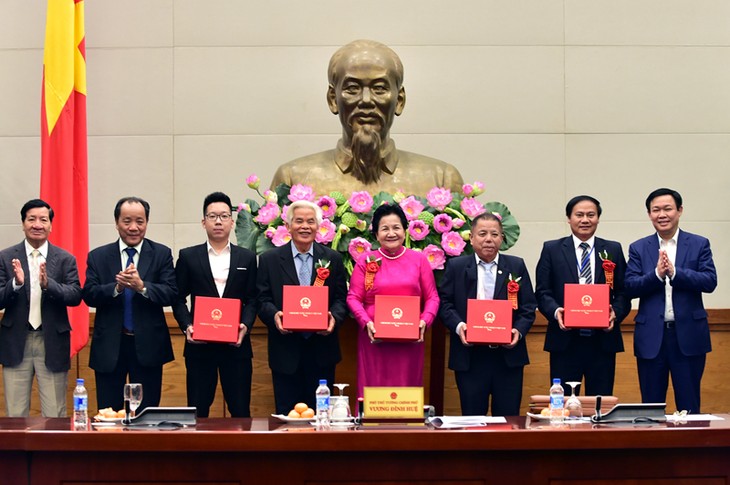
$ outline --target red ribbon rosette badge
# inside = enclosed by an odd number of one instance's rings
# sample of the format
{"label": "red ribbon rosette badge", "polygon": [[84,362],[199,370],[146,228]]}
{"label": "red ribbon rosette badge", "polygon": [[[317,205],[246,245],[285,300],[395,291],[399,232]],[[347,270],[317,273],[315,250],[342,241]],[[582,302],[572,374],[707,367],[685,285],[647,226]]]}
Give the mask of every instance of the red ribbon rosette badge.
{"label": "red ribbon rosette badge", "polygon": [[366,261],[365,286],[365,291],[373,289],[374,284],[374,280],[375,274],[380,270],[381,259],[376,257],[372,255],[368,255]]}
{"label": "red ribbon rosette badge", "polygon": [[509,280],[507,284],[508,295],[508,299],[512,304],[512,308],[517,311],[518,308],[518,294],[520,287],[519,282],[521,279],[521,277],[516,277],[512,274],[509,275]]}
{"label": "red ribbon rosette badge", "polygon": [[329,264],[330,266],[330,261],[320,259],[315,265],[316,275],[317,275],[313,286],[323,286],[325,281],[330,275]]}
{"label": "red ribbon rosette badge", "polygon": [[616,265],[611,259],[610,255],[604,250],[603,252],[599,252],[599,256],[602,261],[602,267],[604,271],[606,279],[606,283],[609,285],[610,289],[614,289],[614,270]]}

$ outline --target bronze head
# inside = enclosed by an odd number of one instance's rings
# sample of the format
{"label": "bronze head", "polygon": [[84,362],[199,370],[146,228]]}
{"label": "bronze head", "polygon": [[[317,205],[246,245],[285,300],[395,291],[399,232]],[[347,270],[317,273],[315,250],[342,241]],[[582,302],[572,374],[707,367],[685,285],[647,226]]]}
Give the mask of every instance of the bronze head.
{"label": "bronze head", "polygon": [[384,162],[380,152],[389,139],[389,134],[394,118],[402,113],[405,103],[405,91],[403,85],[403,66],[396,53],[385,45],[375,41],[365,40],[356,40],[338,49],[331,58],[328,71],[329,83],[327,99],[331,112],[338,115],[343,129],[343,145],[352,151],[351,171],[354,177],[365,184],[377,182],[384,168]]}

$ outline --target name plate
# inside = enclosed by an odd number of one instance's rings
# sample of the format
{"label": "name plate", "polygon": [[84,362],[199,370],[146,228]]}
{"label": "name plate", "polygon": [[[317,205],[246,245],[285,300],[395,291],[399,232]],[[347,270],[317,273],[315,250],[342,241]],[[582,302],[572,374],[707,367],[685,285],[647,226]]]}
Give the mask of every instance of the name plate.
{"label": "name plate", "polygon": [[237,342],[240,321],[241,301],[237,299],[196,296],[195,301],[195,306],[193,318],[193,339],[202,341],[233,343]]}
{"label": "name plate", "polygon": [[564,325],[569,328],[609,328],[609,286],[606,284],[565,284],[564,291]]}
{"label": "name plate", "polygon": [[284,285],[283,290],[283,314],[282,325],[284,329],[292,331],[318,331],[325,330],[329,327],[328,307],[329,290],[327,286],[316,287],[312,286]]}
{"label": "name plate", "polygon": [[505,300],[485,300],[469,299],[467,302],[466,338],[469,343],[480,344],[509,344],[512,340],[512,315],[513,311],[512,302]]}
{"label": "name plate", "polygon": [[393,296],[375,295],[375,311],[374,318],[375,338],[390,341],[417,341],[420,337],[420,296]]}
{"label": "name plate", "polygon": [[363,418],[368,419],[424,419],[424,400],[422,387],[364,387],[363,392]]}

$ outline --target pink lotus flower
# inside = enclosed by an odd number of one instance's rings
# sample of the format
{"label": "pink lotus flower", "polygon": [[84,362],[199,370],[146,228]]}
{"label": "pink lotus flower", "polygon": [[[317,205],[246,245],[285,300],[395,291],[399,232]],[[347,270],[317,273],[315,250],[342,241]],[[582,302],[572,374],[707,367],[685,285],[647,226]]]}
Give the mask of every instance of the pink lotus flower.
{"label": "pink lotus flower", "polygon": [[260,181],[259,177],[254,174],[253,174],[246,178],[246,183],[249,188],[256,190],[258,189],[260,185]]}
{"label": "pink lotus flower", "polygon": [[263,192],[263,197],[267,202],[271,203],[275,203],[274,204],[278,202],[278,197],[275,191],[267,190]]}
{"label": "pink lotus flower", "polygon": [[413,196],[409,196],[401,201],[399,204],[403,210],[408,220],[411,221],[417,219],[418,215],[423,211],[424,205],[417,199]]}
{"label": "pink lotus flower", "polygon": [[437,232],[441,234],[450,231],[453,225],[451,217],[447,214],[439,214],[434,217],[433,224],[434,228]]}
{"label": "pink lotus flower", "polygon": [[312,187],[306,185],[300,184],[296,184],[291,187],[288,197],[291,202],[300,201],[298,200],[314,201],[315,197]]}
{"label": "pink lotus flower", "polygon": [[498,212],[493,212],[492,214],[496,217],[501,221],[502,221],[502,215]]}
{"label": "pink lotus flower", "polygon": [[249,213],[251,213],[251,208],[249,204],[245,203],[240,203],[237,208],[237,212],[245,211]]}
{"label": "pink lotus flower", "polygon": [[372,246],[370,242],[363,238],[359,237],[352,239],[348,247],[348,252],[355,262],[359,260],[362,255],[367,253],[371,250]]}
{"label": "pink lotus flower", "polygon": [[271,223],[279,217],[280,213],[280,207],[275,203],[270,202],[260,208],[258,214],[254,219],[258,223],[263,225],[267,225]]}
{"label": "pink lotus flower", "polygon": [[454,229],[460,229],[465,223],[465,221],[457,217],[452,219],[452,224]]}
{"label": "pink lotus flower", "polygon": [[315,236],[315,240],[319,243],[324,244],[328,244],[334,239],[336,231],[336,227],[334,223],[327,219],[324,219],[320,225]]}
{"label": "pink lotus flower", "polygon": [[478,181],[475,181],[473,185],[474,186],[474,190],[472,194],[473,197],[479,196],[483,193],[485,188],[483,183]]}
{"label": "pink lotus flower", "polygon": [[430,206],[435,208],[439,210],[439,211],[443,211],[446,206],[450,204],[453,199],[451,193],[448,189],[440,187],[434,187],[428,192],[426,197],[428,202]]}
{"label": "pink lotus flower", "polygon": [[321,208],[323,217],[328,219],[332,219],[335,215],[337,205],[335,201],[332,197],[328,196],[321,196],[317,202],[317,205]]}
{"label": "pink lotus flower", "polygon": [[266,238],[271,239],[273,238],[276,231],[276,229],[272,226],[268,226],[264,233],[264,234]]}
{"label": "pink lotus flower", "polygon": [[289,205],[283,205],[281,208],[281,217],[283,221],[285,221],[287,220],[287,216]]}
{"label": "pink lotus flower", "polygon": [[466,245],[466,244],[462,237],[456,232],[451,231],[443,234],[442,233],[441,246],[447,255],[454,256],[459,256],[463,251]]}
{"label": "pink lotus flower", "polygon": [[284,245],[291,241],[291,236],[285,225],[281,225],[276,228],[272,237],[271,241],[274,246],[279,247]]}
{"label": "pink lotus flower", "polygon": [[486,211],[482,204],[472,197],[467,197],[462,200],[460,205],[462,212],[472,219]]}
{"label": "pink lotus flower", "polygon": [[356,213],[365,213],[369,212],[372,207],[374,201],[371,195],[366,191],[355,191],[357,192],[352,192],[351,196],[348,200],[348,202],[352,208],[352,211]]}
{"label": "pink lotus flower", "polygon": [[464,195],[469,196],[470,196],[473,194],[474,188],[472,184],[464,184],[462,187],[462,191]]}
{"label": "pink lotus flower", "polygon": [[367,228],[367,222],[364,220],[360,220],[359,218],[355,225],[356,229],[357,229],[362,232],[366,230]]}
{"label": "pink lotus flower", "polygon": [[421,241],[427,236],[430,231],[428,225],[424,221],[418,220],[414,220],[409,223],[408,231],[412,240],[417,241]]}
{"label": "pink lotus flower", "polygon": [[443,269],[446,259],[444,251],[440,248],[434,244],[430,244],[423,249],[423,254],[426,255],[432,270],[437,270]]}

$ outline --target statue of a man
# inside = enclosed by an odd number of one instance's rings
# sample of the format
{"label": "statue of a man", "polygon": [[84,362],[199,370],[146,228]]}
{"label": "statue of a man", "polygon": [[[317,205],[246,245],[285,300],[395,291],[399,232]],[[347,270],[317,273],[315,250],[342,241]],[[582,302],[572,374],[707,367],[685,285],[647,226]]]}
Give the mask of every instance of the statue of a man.
{"label": "statue of a man", "polygon": [[424,196],[433,186],[445,187],[459,192],[464,181],[457,169],[449,163],[421,155],[396,149],[395,144],[389,135],[394,118],[402,113],[406,98],[403,84],[403,66],[397,54],[384,44],[368,40],[358,40],[341,47],[332,57],[328,67],[329,86],[327,92],[327,102],[332,113],[339,116],[342,127],[342,137],[334,149],[299,158],[280,166],[274,176],[271,187],[284,183],[291,185],[298,183],[312,186],[318,195],[339,191],[347,196],[354,191],[366,190],[372,193],[383,191],[393,193],[401,189],[404,193]]}

